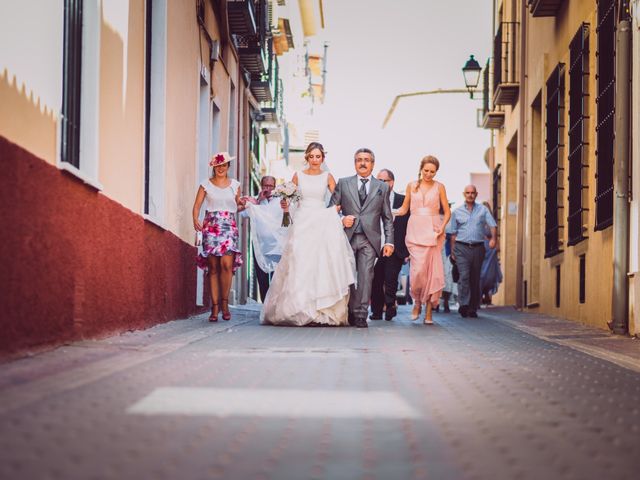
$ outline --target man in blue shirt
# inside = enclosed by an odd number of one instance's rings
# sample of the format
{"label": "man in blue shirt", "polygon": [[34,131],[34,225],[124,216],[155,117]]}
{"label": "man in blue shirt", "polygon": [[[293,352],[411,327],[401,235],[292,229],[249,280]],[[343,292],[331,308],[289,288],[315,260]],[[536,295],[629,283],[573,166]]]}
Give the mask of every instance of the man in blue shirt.
{"label": "man in blue shirt", "polygon": [[459,273],[458,290],[459,312],[462,317],[470,317],[477,318],[477,312],[479,308],[481,296],[480,285],[480,276],[481,268],[485,254],[484,241],[487,227],[491,230],[490,248],[496,248],[496,223],[488,209],[484,205],[476,203],[477,191],[475,185],[467,185],[464,190],[465,203],[453,211],[450,224],[447,230],[451,235],[451,256],[457,264]]}

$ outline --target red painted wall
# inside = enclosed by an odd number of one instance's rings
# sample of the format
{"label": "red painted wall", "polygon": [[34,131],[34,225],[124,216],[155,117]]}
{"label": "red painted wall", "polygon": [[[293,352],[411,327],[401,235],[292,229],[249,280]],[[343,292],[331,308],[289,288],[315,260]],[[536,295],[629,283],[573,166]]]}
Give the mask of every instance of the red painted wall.
{"label": "red painted wall", "polygon": [[72,340],[104,336],[132,329],[140,329],[173,319],[186,317],[196,312],[195,300],[196,280],[195,264],[196,248],[187,244],[170,232],[164,231],[86,185],[74,176],[59,170],[0,136],[0,357],[19,354],[31,349],[53,346]]}

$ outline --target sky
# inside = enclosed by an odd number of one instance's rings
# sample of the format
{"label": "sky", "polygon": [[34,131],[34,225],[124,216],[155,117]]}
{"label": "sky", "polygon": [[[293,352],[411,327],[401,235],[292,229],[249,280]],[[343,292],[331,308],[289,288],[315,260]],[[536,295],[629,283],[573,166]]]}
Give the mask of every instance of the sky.
{"label": "sky", "polygon": [[461,204],[463,187],[469,182],[469,172],[488,172],[483,156],[490,143],[490,132],[476,126],[477,111],[482,105],[481,100],[471,100],[467,94],[442,94],[401,99],[386,128],[382,130],[382,124],[395,96],[399,94],[441,88],[465,88],[461,68],[472,53],[482,66],[491,52],[491,30],[492,2],[488,0],[463,0],[453,1],[431,0],[324,0],[325,26],[324,37],[328,42],[326,92],[325,104],[315,110],[313,122],[320,131],[320,139],[327,151],[327,165],[336,178],[354,174],[353,155],[357,148],[367,146],[376,153],[376,172],[381,168],[390,168],[396,176],[395,190],[403,192],[408,182],[417,179],[420,160],[427,154],[435,155],[442,163],[436,179],[444,183],[451,201]]}

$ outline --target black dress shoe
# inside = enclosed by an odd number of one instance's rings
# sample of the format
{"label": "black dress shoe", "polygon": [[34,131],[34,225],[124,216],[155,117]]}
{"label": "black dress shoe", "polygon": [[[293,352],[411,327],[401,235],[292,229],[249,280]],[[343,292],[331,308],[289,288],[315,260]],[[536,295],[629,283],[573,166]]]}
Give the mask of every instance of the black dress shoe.
{"label": "black dress shoe", "polygon": [[385,315],[385,320],[387,321],[391,321],[396,315],[397,317],[397,308],[394,306],[389,306],[386,308]]}
{"label": "black dress shoe", "polygon": [[364,319],[356,319],[355,322],[355,327],[358,328],[368,328],[368,325],[366,320]]}
{"label": "black dress shoe", "polygon": [[461,307],[460,305],[458,312],[459,310],[460,315],[464,318],[468,317],[469,314],[468,307],[469,306],[463,305]]}
{"label": "black dress shoe", "polygon": [[369,318],[372,320],[381,320],[382,318],[382,313],[372,313]]}
{"label": "black dress shoe", "polygon": [[468,316],[472,318],[478,318],[478,315],[476,311],[472,310],[468,312]]}

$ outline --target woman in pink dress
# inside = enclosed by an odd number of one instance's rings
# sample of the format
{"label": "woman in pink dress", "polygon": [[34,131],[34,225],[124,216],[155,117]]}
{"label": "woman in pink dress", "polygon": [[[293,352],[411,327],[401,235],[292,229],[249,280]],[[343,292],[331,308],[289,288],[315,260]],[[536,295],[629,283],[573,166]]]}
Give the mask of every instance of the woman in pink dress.
{"label": "woman in pink dress", "polygon": [[[442,250],[445,239],[445,228],[451,216],[449,205],[444,185],[434,180],[439,167],[439,160],[432,156],[426,156],[421,161],[418,181],[407,185],[404,203],[394,214],[398,216],[405,215],[410,212],[406,235],[406,243],[410,256],[410,277],[411,295],[414,300],[414,307],[412,313],[412,320],[416,320],[421,312],[422,304],[426,304],[426,311],[423,324],[433,324],[432,315],[432,309],[437,306],[445,283],[442,256]],[[442,218],[440,213],[441,209],[445,212]]]}

